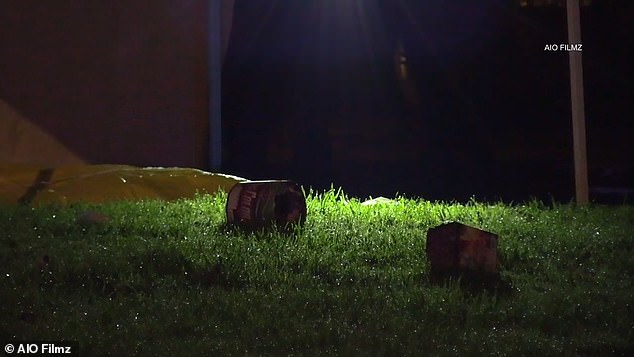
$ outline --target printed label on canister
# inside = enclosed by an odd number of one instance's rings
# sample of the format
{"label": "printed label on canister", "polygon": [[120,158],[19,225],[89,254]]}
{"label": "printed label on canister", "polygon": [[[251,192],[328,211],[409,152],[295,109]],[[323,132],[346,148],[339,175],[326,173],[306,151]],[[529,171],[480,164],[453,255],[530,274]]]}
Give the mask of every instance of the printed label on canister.
{"label": "printed label on canister", "polygon": [[230,191],[228,195],[226,208],[227,222],[231,224],[237,224],[247,227],[256,227],[268,225],[274,223],[281,227],[291,223],[304,223],[307,212],[305,198],[298,184],[292,181],[270,180],[268,181],[247,181],[236,184]]}

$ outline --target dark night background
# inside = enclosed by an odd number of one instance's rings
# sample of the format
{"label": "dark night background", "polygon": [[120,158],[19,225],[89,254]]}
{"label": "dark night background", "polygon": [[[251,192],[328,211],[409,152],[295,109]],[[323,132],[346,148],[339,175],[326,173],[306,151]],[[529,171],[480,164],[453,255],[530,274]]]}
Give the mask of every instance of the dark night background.
{"label": "dark night background", "polygon": [[[222,74],[223,163],[219,171],[252,179],[289,178],[321,190],[333,185],[359,197],[402,194],[430,199],[464,200],[474,195],[477,199],[519,201],[535,198],[567,202],[574,197],[574,188],[568,53],[544,51],[546,45],[567,44],[566,12],[561,0],[235,0],[219,2],[223,43],[228,43]],[[209,71],[210,0],[131,0],[126,2],[80,1],[0,1],[0,99],[91,164],[192,167],[210,170],[210,115],[218,104],[209,98],[209,86],[219,79]],[[634,0],[584,0],[581,12],[588,158],[591,199],[616,203],[634,200],[634,163],[630,138],[634,137],[634,25]]]}
{"label": "dark night background", "polygon": [[[568,44],[565,7],[521,7],[520,1],[496,0],[487,1],[349,0],[325,1],[253,0],[236,2],[232,34],[223,73],[224,171],[254,179],[289,178],[318,189],[341,186],[348,194],[361,197],[399,194],[446,200],[464,200],[474,195],[479,199],[518,201],[534,198],[567,202],[574,197],[574,188],[568,53],[543,51],[546,44]],[[623,201],[624,196],[604,197],[593,190],[598,187],[634,188],[632,149],[630,138],[634,137],[634,74],[632,69],[634,1],[594,1],[581,9],[586,122],[591,199]],[[407,78],[399,77],[399,62],[407,65]]]}

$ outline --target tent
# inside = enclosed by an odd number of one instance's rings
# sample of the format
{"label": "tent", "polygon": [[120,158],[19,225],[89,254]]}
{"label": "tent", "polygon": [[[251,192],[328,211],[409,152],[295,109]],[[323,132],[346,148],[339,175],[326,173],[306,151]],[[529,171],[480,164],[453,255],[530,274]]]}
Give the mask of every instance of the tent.
{"label": "tent", "polygon": [[228,192],[235,183],[246,180],[239,177],[207,172],[190,168],[176,168],[136,167],[128,165],[89,165],[52,136],[25,118],[5,102],[0,99],[0,204],[67,204],[77,202],[101,202],[136,199],[160,199],[169,200],[192,197],[199,193],[212,193],[222,190]]}
{"label": "tent", "polygon": [[[0,18],[5,36],[1,36],[0,81],[0,203],[70,203],[78,201],[100,202],[121,199],[175,199],[220,189],[227,191],[244,178],[201,171],[209,166],[210,135],[209,114],[219,109],[219,102],[209,102],[208,88],[219,84],[219,72],[209,71],[209,60],[223,57],[227,49],[233,13],[233,0],[185,1],[152,1],[132,0],[124,3],[94,2],[14,2],[4,5]],[[210,29],[219,40],[214,52],[208,52]]]}
{"label": "tent", "polygon": [[45,165],[52,166],[85,164],[85,161],[54,137],[21,115],[7,103],[0,99],[0,163]]}
{"label": "tent", "polygon": [[[210,137],[209,113],[218,108],[219,103],[209,103],[208,88],[218,84],[220,77],[210,75],[209,64],[211,57],[221,57],[227,49],[232,20],[234,0],[184,1],[154,1],[133,0],[121,3],[92,1],[32,2],[11,2],[3,5],[0,17],[2,25],[0,67],[0,99],[27,117],[37,126],[89,163],[98,164],[125,164],[139,166],[173,166],[209,169]],[[219,27],[217,36],[221,37],[217,52],[209,53],[209,29]],[[39,146],[37,142],[21,140],[21,145]],[[14,151],[10,148],[3,148],[3,154]],[[48,164],[56,163],[40,158]]]}

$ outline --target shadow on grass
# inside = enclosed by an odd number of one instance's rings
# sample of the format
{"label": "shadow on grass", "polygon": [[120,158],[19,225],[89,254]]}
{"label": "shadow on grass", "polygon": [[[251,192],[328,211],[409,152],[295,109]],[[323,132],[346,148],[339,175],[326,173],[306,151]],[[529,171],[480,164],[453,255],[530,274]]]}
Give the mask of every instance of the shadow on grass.
{"label": "shadow on grass", "polygon": [[288,224],[284,226],[270,225],[250,225],[246,226],[235,224],[226,223],[216,224],[214,231],[218,234],[229,234],[235,236],[239,236],[243,237],[247,236],[251,236],[257,239],[265,239],[268,237],[274,236],[278,234],[290,238],[295,238],[302,235],[303,225],[297,224]]}
{"label": "shadow on grass", "polygon": [[[220,256],[217,261],[210,263],[195,263],[185,257],[182,253],[175,250],[159,249],[149,249],[141,252],[129,254],[125,257],[119,257],[127,262],[117,261],[107,262],[100,258],[88,257],[80,264],[69,269],[56,268],[54,264],[46,271],[42,269],[40,282],[41,288],[53,288],[60,285],[67,287],[92,290],[101,295],[110,297],[143,293],[152,293],[158,288],[165,285],[185,288],[192,287],[211,288],[216,287],[229,290],[242,288],[244,283],[228,274]],[[113,264],[119,268],[113,269]]]}
{"label": "shadow on grass", "polygon": [[516,291],[511,281],[502,278],[499,273],[486,273],[465,269],[455,269],[451,271],[443,272],[431,270],[428,275],[430,284],[440,286],[456,283],[461,289],[465,293],[472,295],[478,295],[484,293],[501,297],[512,297]]}

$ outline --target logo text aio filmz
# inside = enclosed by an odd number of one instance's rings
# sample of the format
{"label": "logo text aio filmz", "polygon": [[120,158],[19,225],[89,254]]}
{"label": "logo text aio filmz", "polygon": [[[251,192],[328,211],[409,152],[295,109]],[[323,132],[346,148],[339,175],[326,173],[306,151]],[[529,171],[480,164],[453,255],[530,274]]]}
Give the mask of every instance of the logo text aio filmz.
{"label": "logo text aio filmz", "polygon": [[544,51],[557,51],[576,52],[582,52],[583,46],[583,44],[579,43],[577,44],[546,44],[544,48]]}

